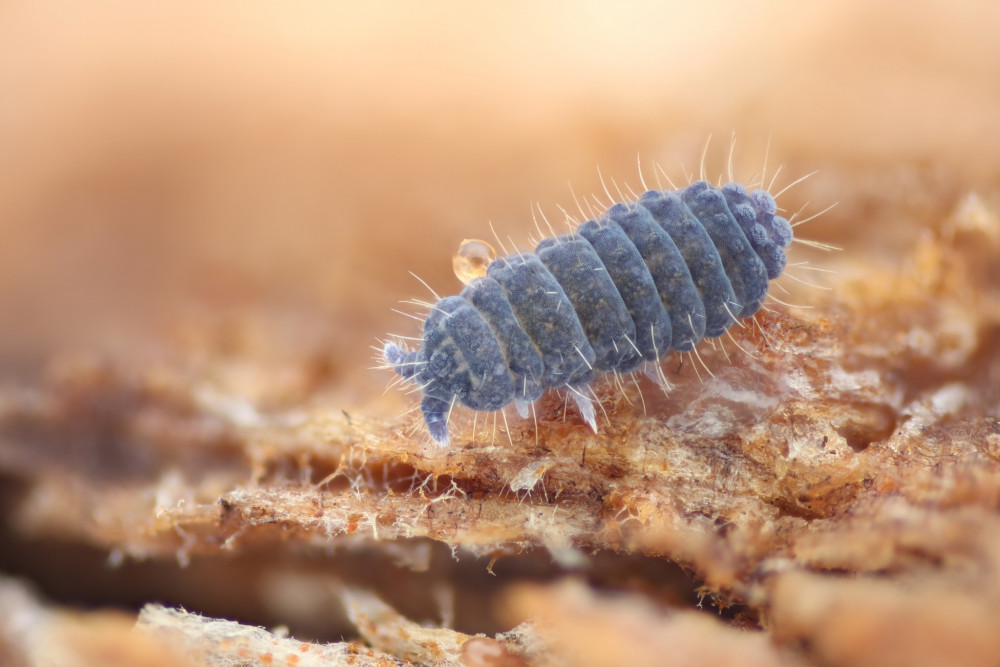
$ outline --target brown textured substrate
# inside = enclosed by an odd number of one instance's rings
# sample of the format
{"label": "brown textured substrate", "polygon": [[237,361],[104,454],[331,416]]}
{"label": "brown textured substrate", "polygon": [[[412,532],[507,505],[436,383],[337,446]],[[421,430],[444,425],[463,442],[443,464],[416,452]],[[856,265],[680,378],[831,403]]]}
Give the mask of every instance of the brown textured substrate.
{"label": "brown textured substrate", "polygon": [[[0,339],[0,663],[80,665],[568,664],[873,665],[996,664],[1000,643],[1000,328],[1000,149],[994,132],[970,137],[968,129],[1000,115],[1000,94],[986,95],[1000,65],[983,56],[1000,18],[988,3],[939,14],[891,4],[869,13],[820,4],[799,14],[785,44],[755,53],[746,70],[771,72],[756,84],[786,106],[803,95],[823,101],[844,66],[858,81],[849,94],[779,113],[751,89],[699,89],[697,72],[646,63],[628,78],[634,87],[584,113],[592,82],[541,93],[530,72],[554,73],[542,56],[490,65],[500,81],[468,100],[446,75],[410,92],[417,110],[401,113],[382,87],[409,81],[394,60],[365,62],[360,77],[340,59],[359,45],[330,45],[311,22],[250,5],[225,38],[194,22],[191,62],[174,60],[175,44],[135,38],[162,34],[150,16],[103,9],[109,33],[129,35],[110,49],[152,67],[167,82],[138,90],[130,108],[112,93],[147,80],[64,22],[27,8],[5,8],[3,63],[32,51],[19,34],[43,35],[82,59],[82,89],[67,84],[65,60],[39,51],[30,67],[0,69],[0,85],[25,113],[0,116],[0,216],[10,257],[0,284],[0,313],[11,326]],[[771,149],[797,175],[818,167],[823,171],[778,198],[785,209],[837,207],[796,231],[845,249],[825,254],[797,244],[775,294],[781,301],[694,358],[672,356],[662,366],[675,387],[665,395],[645,379],[596,386],[603,408],[595,435],[559,394],[545,396],[534,419],[485,419],[457,411],[448,450],[431,445],[406,395],[382,391],[391,374],[370,369],[368,345],[391,328],[408,333],[389,309],[414,288],[402,281],[412,268],[437,289],[452,293],[449,250],[490,217],[515,236],[529,231],[526,200],[556,201],[566,175],[600,188],[584,168],[631,175],[636,151],[697,165],[705,134],[738,125],[753,152],[772,131]],[[377,13],[346,16],[367,48],[394,43]],[[875,92],[899,85],[913,101],[902,124]],[[712,23],[737,46],[701,65],[721,77],[746,34]],[[637,84],[665,71],[674,77],[670,100]],[[228,78],[230,59],[217,40],[243,56],[254,78]],[[447,53],[488,60],[489,49],[463,41]],[[191,7],[153,13],[188,23],[207,16]],[[497,102],[512,97],[537,106],[530,120]],[[892,49],[866,33],[874,25],[895,26]],[[950,29],[962,34],[963,50],[941,54]],[[263,37],[303,51],[285,62]],[[170,127],[174,140],[151,138],[133,128]],[[326,98],[318,84],[372,96]],[[454,124],[442,130],[440,113],[458,104]],[[318,27],[337,19],[310,5]],[[761,163],[738,155],[738,168],[751,173]],[[708,174],[727,168],[713,150]],[[827,87],[797,78],[820,72]],[[503,142],[482,127],[503,127]]]}

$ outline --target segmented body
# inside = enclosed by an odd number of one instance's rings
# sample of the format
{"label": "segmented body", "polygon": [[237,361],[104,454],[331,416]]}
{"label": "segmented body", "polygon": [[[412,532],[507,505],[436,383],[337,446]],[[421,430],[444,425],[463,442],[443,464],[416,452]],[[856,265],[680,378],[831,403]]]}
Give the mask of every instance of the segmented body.
{"label": "segmented body", "polygon": [[[766,190],[752,191],[732,182],[719,189],[702,180],[677,191],[648,191],[635,202],[614,204],[602,217],[583,223],[571,234],[543,240],[533,253],[514,254],[493,261],[484,276],[471,281],[460,295],[441,299],[431,310],[423,326],[423,347],[411,352],[392,342],[385,346],[384,357],[400,376],[418,383],[423,394],[421,409],[430,434],[440,445],[448,442],[447,416],[456,401],[477,411],[496,411],[515,401],[521,413],[549,387],[569,389],[587,418],[587,387],[599,372],[627,373],[672,351],[690,351],[703,337],[720,337],[737,319],[750,317],[760,309],[770,280],[782,275],[786,261],[784,249],[792,242],[792,229]],[[591,407],[588,422],[596,429]]]}

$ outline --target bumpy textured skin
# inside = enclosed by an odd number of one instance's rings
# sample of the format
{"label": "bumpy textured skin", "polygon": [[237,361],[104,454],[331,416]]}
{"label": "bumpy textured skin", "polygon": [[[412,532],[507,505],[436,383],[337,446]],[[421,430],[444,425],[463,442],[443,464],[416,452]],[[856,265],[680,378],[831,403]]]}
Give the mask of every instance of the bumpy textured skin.
{"label": "bumpy textured skin", "polygon": [[684,202],[705,228],[718,251],[740,307],[736,313],[739,318],[751,317],[758,311],[768,290],[767,272],[762,260],[753,249],[732,213],[721,190],[712,187],[704,181],[698,181],[684,190],[681,196]]}
{"label": "bumpy textured skin", "polygon": [[646,208],[637,204],[614,204],[604,216],[620,225],[639,251],[653,278],[661,300],[667,309],[671,321],[672,333],[672,348],[679,351],[689,351],[703,337],[705,325],[705,308],[697,293],[688,268],[674,241]]}
{"label": "bumpy textured skin", "polygon": [[786,257],[784,249],[792,241],[792,227],[785,218],[776,215],[775,200],[765,193],[757,193],[749,194],[743,186],[731,182],[722,188],[728,206],[754,249],[766,267],[768,278],[772,280],[780,276],[786,266]]}
{"label": "bumpy textured skin", "polygon": [[670,349],[672,334],[670,318],[659,296],[656,285],[638,250],[618,224],[606,218],[585,222],[577,228],[577,233],[588,241],[594,248],[615,285],[633,321],[636,332],[635,344],[644,360],[656,360]]}
{"label": "bumpy textured skin", "polygon": [[594,370],[630,372],[639,366],[641,357],[633,342],[636,337],[635,326],[622,297],[592,245],[582,237],[568,235],[543,241],[536,247],[536,252],[543,263],[567,294],[595,355]]}
{"label": "bumpy textured skin", "polygon": [[704,305],[706,321],[704,335],[708,337],[719,337],[732,325],[734,312],[739,308],[732,286],[727,276],[718,251],[704,227],[675,192],[649,191],[639,199],[639,203],[649,210],[672,238],[685,261],[699,296]]}
{"label": "bumpy textured skin", "polygon": [[587,385],[594,377],[593,366],[596,356],[585,335],[582,326],[564,290],[536,255],[528,253],[495,260],[487,269],[487,277],[497,280],[517,319],[540,353],[544,366],[540,380],[546,387]]}
{"label": "bumpy textured skin", "polygon": [[468,300],[483,316],[492,329],[508,362],[510,373],[514,381],[515,391],[515,400],[530,402],[540,397],[546,390],[541,380],[545,366],[541,356],[528,334],[522,329],[499,283],[491,278],[483,277],[471,281],[460,295]]}
{"label": "bumpy textured skin", "polygon": [[770,280],[779,277],[785,268],[785,249],[792,241],[792,227],[777,211],[773,197],[761,190],[750,192],[737,183],[718,188],[700,180],[677,192],[651,190],[634,202],[615,204],[599,219],[583,223],[575,233],[542,241],[533,253],[516,254],[494,261],[484,277],[471,281],[461,295],[440,300],[424,322],[423,348],[410,352],[391,342],[385,346],[385,358],[398,374],[418,384],[423,394],[421,409],[433,439],[442,445],[448,441],[447,415],[456,401],[477,411],[497,411],[515,400],[523,405],[539,398],[547,387],[567,388],[582,397],[596,372],[626,373],[673,350],[689,351],[704,337],[720,337],[739,318],[750,317],[760,309]]}

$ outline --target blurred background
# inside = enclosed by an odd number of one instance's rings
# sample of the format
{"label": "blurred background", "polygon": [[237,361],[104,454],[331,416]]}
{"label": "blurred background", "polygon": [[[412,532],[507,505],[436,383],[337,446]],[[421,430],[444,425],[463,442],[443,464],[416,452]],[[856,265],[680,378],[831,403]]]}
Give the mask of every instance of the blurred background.
{"label": "blurred background", "polygon": [[376,336],[417,332],[419,324],[393,312],[403,298],[428,296],[411,271],[442,295],[459,291],[450,256],[463,238],[491,238],[490,224],[523,248],[534,229],[530,209],[534,201],[559,222],[559,205],[575,211],[574,197],[604,193],[599,176],[637,188],[639,159],[648,180],[656,162],[676,181],[697,170],[709,136],[706,166],[712,179],[724,171],[734,132],[736,177],[746,182],[783,164],[776,189],[815,169],[820,172],[782,197],[786,209],[838,207],[810,224],[803,235],[846,248],[821,262],[862,277],[867,264],[901,262],[918,236],[932,229],[971,192],[996,200],[1000,178],[1000,4],[993,1],[855,2],[511,2],[490,6],[455,1],[339,3],[312,0],[142,3],[37,1],[0,3],[0,384],[30,387],[80,359],[103,359],[128,368],[184,367],[265,411],[310,404],[392,418],[413,403],[399,392],[382,393],[390,376],[370,370]]}

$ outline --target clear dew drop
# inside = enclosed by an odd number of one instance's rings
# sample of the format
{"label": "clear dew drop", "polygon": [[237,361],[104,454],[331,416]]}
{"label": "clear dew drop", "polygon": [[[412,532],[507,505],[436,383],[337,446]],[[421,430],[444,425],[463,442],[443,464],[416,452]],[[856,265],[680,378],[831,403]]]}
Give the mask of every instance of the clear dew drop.
{"label": "clear dew drop", "polygon": [[478,239],[465,239],[459,246],[453,257],[453,267],[455,274],[463,284],[467,284],[476,278],[485,276],[488,265],[496,259],[496,252],[490,244]]}

